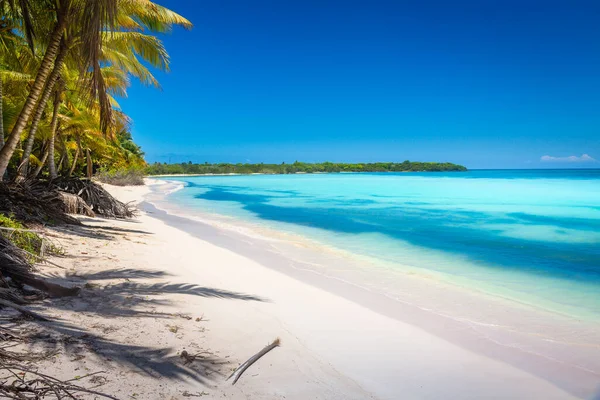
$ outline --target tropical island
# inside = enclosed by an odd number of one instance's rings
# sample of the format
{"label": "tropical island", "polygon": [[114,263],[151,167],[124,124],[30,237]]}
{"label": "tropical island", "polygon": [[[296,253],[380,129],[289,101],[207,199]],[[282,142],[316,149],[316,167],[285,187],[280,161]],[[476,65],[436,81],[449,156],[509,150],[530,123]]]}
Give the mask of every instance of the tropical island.
{"label": "tropical island", "polygon": [[285,174],[308,173],[329,173],[352,172],[436,172],[467,171],[467,168],[461,165],[445,162],[441,163],[435,162],[412,162],[407,160],[401,163],[387,162],[365,163],[334,163],[330,162],[314,163],[295,162],[290,164],[284,162],[280,164],[251,163],[239,164],[223,163],[213,164],[207,163],[201,164],[189,162],[185,163],[154,163],[145,170],[148,175],[200,174]]}

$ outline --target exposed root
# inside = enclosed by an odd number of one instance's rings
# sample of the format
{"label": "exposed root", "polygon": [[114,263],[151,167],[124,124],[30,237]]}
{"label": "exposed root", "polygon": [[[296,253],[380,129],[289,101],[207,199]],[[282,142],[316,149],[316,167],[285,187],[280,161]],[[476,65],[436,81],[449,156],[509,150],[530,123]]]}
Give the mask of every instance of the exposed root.
{"label": "exposed root", "polygon": [[42,186],[28,182],[21,182],[12,184],[0,183],[0,213],[7,215],[12,215],[18,220],[26,223],[47,224],[58,224],[62,223],[80,225],[81,223],[75,218],[65,213],[63,202],[58,190]]}
{"label": "exposed root", "polygon": [[63,202],[64,206],[64,212],[71,214],[78,214],[92,217],[96,216],[94,212],[82,198],[75,194],[64,192],[58,192]]}
{"label": "exposed root", "polygon": [[123,203],[116,199],[100,185],[88,179],[72,178],[60,178],[50,182],[51,185],[65,192],[73,194],[78,196],[98,215],[109,218],[132,218],[135,214],[135,208],[128,204]]}

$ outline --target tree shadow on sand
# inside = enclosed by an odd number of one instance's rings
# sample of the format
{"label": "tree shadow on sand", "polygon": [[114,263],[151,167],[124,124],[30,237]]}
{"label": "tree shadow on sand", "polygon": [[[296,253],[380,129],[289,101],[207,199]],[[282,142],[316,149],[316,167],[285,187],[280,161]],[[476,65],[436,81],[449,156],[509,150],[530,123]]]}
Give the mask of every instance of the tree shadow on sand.
{"label": "tree shadow on sand", "polygon": [[[111,226],[95,225],[88,225],[85,224],[81,225],[73,225],[54,227],[57,231],[84,238],[107,240],[114,240],[116,235],[117,238],[128,234],[143,235],[153,235],[153,233],[148,231]],[[93,222],[98,222],[93,220],[89,220]]]}
{"label": "tree shadow on sand", "polygon": [[77,327],[62,321],[53,321],[51,322],[38,322],[40,330],[29,339],[43,341],[47,351],[54,352],[64,352],[68,357],[81,358],[87,351],[109,364],[113,363],[131,369],[136,372],[157,378],[176,380],[188,378],[204,384],[223,376],[219,365],[227,364],[227,360],[213,354],[206,353],[203,357],[196,358],[193,363],[186,363],[178,356],[174,348],[157,348],[116,342],[101,336],[96,335],[81,327]]}
{"label": "tree shadow on sand", "polygon": [[[193,362],[187,362],[176,355],[176,349],[137,345],[118,342],[92,332],[96,329],[105,329],[105,335],[111,332],[110,320],[117,321],[119,317],[128,318],[160,318],[166,320],[176,318],[191,320],[191,316],[155,311],[159,307],[175,305],[170,301],[159,296],[167,294],[178,294],[238,301],[269,301],[258,296],[216,288],[184,283],[146,283],[130,282],[131,279],[161,278],[168,275],[166,272],[126,268],[109,270],[99,272],[70,274],[65,277],[54,276],[51,280],[70,286],[74,284],[83,287],[79,296],[53,299],[48,312],[43,314],[51,321],[36,322],[37,327],[28,331],[38,331],[29,339],[38,344],[42,342],[46,352],[63,352],[74,360],[85,357],[86,352],[90,352],[95,356],[109,364],[114,363],[152,377],[176,380],[189,379],[204,383],[221,378],[226,367],[220,364],[229,364],[228,360],[207,352],[194,358]],[[87,317],[96,315],[104,318],[93,324],[83,322],[80,327],[59,318],[66,312],[80,312]],[[104,284],[106,280],[119,280],[126,280],[122,282]]]}
{"label": "tree shadow on sand", "polygon": [[[69,286],[82,286],[83,288],[77,299],[67,298],[56,299],[53,303],[54,309],[72,310],[79,310],[104,316],[143,317],[159,318],[164,317],[172,317],[172,314],[155,311],[156,308],[172,305],[170,301],[160,298],[161,295],[172,294],[178,294],[227,300],[235,300],[265,302],[269,300],[256,295],[185,283],[145,283],[131,282],[132,279],[149,278],[159,278],[169,276],[166,272],[125,268],[127,269],[115,269],[89,273],[79,272],[72,274],[67,274],[65,278],[54,277],[53,282]],[[92,281],[113,280],[123,279],[125,282],[103,284]]]}

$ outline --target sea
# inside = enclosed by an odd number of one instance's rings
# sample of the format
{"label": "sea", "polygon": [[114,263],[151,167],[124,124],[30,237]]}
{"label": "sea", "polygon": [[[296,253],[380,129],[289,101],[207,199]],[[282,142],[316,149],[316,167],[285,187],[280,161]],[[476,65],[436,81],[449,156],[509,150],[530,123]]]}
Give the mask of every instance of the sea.
{"label": "sea", "polygon": [[[522,360],[521,353],[531,354],[531,371],[555,363],[551,380],[574,371],[589,375],[592,383],[600,377],[600,169],[547,170],[472,170],[464,172],[295,174],[290,175],[177,176],[160,178],[165,185],[157,185],[149,199],[159,209],[218,229],[219,234],[205,232],[205,239],[230,235],[236,239],[214,243],[251,256],[260,247],[273,256],[273,268],[300,278],[309,273],[355,289],[341,293],[352,300],[365,299],[364,305],[391,317],[401,319],[445,337],[454,336],[459,345],[475,346],[483,340],[502,347],[494,356],[513,351],[512,360]],[[382,306],[373,299],[376,294],[394,304]]]}
{"label": "sea", "polygon": [[512,298],[551,310],[600,320],[600,170],[480,170],[445,173],[357,173],[170,177],[165,179],[184,183],[184,189],[171,194],[168,200],[181,206],[217,216],[232,217],[260,227],[291,233],[355,255],[368,257],[372,262],[407,271],[429,273],[449,283],[476,287],[489,293]]}

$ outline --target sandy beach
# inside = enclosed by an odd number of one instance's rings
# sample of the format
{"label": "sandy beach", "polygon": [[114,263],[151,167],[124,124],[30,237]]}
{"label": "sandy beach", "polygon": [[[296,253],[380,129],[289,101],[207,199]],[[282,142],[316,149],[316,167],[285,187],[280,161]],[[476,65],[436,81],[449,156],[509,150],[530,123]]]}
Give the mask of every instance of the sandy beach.
{"label": "sandy beach", "polygon": [[[556,399],[582,398],[594,391],[597,375],[590,373],[578,381],[582,386],[578,388],[552,381],[550,374],[540,376],[503,359],[465,347],[413,325],[364,305],[369,300],[353,301],[341,295],[339,289],[315,285],[239,254],[232,248],[223,247],[174,227],[157,217],[144,198],[149,192],[149,186],[108,188],[119,200],[139,203],[142,210],[134,221],[123,221],[82,218],[85,227],[60,228],[50,231],[51,238],[68,249],[68,255],[51,259],[66,270],[47,265],[42,270],[58,281],[73,284],[87,282],[80,297],[49,301],[35,310],[57,319],[59,323],[41,323],[34,328],[52,339],[43,345],[59,351],[52,359],[43,363],[43,368],[64,379],[81,378],[82,382],[119,398],[160,399],[181,399],[189,397],[247,399],[433,399],[441,398]],[[277,337],[283,343],[250,367],[234,387],[226,379],[232,370]],[[81,377],[99,371],[107,371],[97,376]],[[184,349],[192,358],[180,357]]]}

